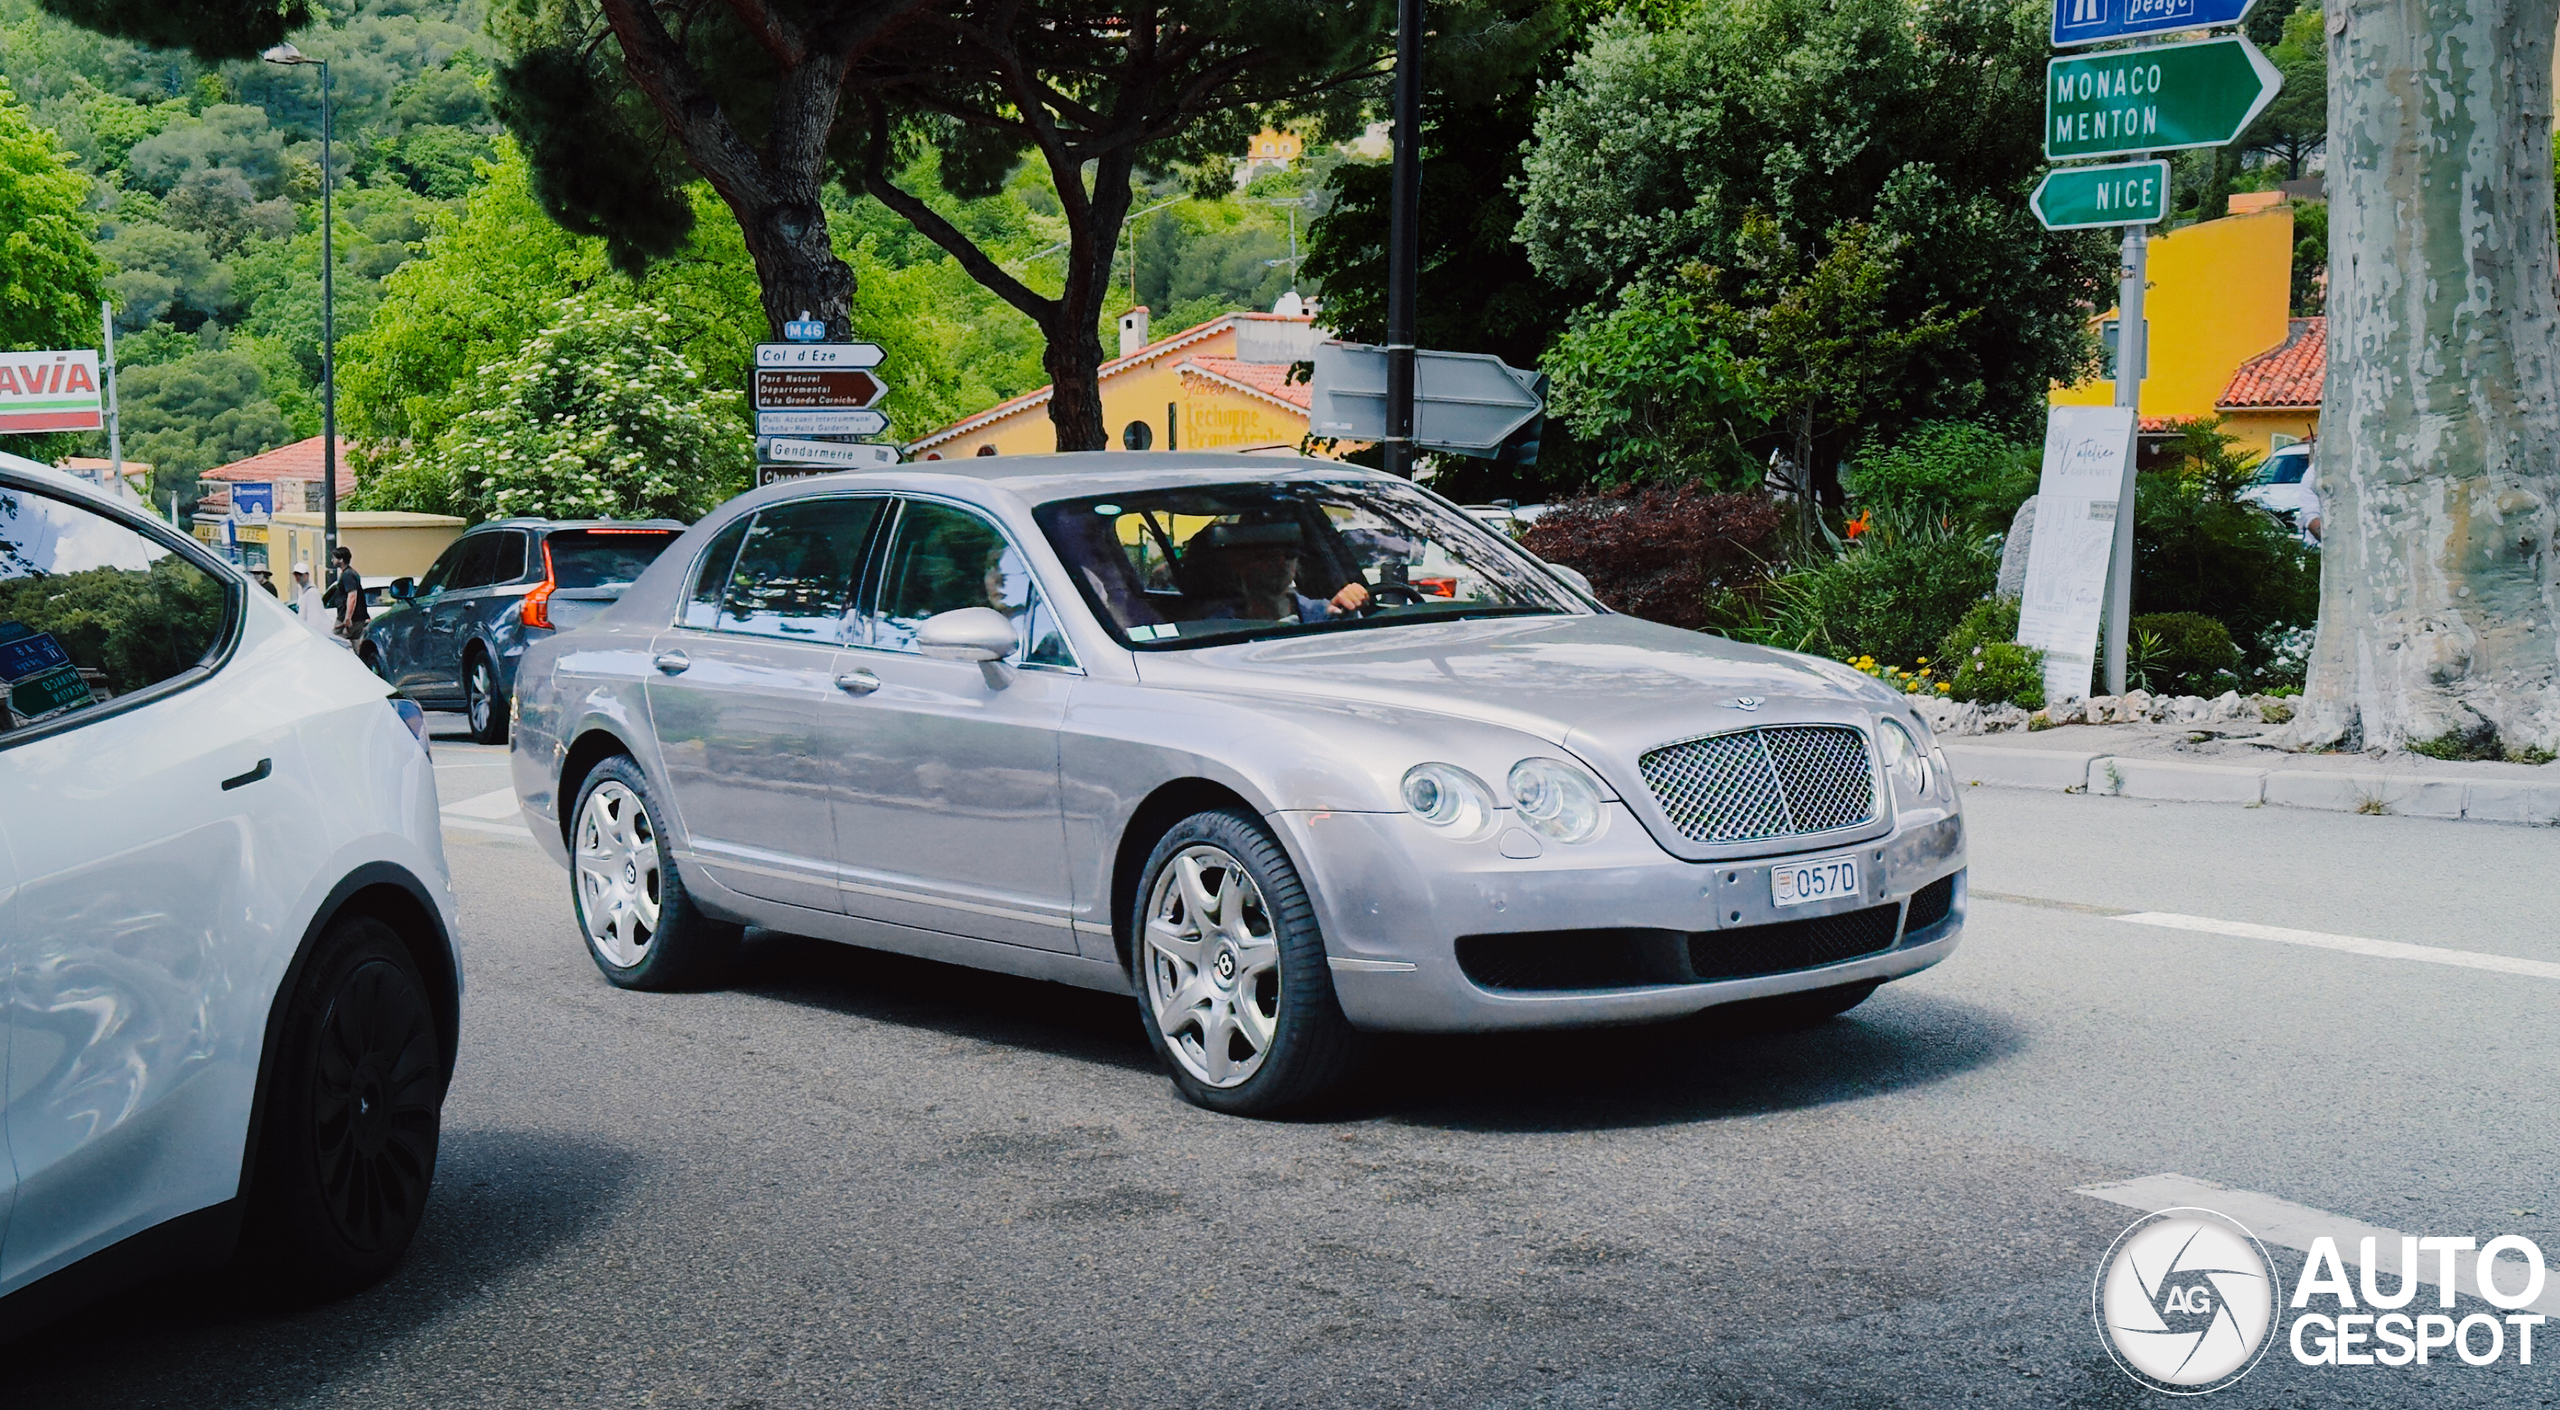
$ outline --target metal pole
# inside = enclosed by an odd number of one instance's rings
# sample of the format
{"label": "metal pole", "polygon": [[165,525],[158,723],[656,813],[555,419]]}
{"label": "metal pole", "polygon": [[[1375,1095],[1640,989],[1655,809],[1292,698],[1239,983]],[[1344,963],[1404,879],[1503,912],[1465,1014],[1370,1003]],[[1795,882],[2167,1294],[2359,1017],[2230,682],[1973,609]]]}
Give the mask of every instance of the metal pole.
{"label": "metal pole", "polygon": [[1423,0],[1398,0],[1386,328],[1387,386],[1386,433],[1382,446],[1384,470],[1411,479],[1415,389],[1415,326],[1418,266],[1419,157],[1422,87],[1420,56],[1423,21]]}
{"label": "metal pole", "polygon": [[2140,388],[2147,369],[2147,339],[2143,306],[2147,267],[2147,226],[2131,225],[2123,228],[2115,378],[2116,406],[2134,409],[2134,429],[2126,452],[2115,516],[2105,635],[2105,680],[2108,694],[2124,695],[2127,683],[2127,648],[2132,601],[2135,503],[2137,491],[2135,453],[2139,448]]}
{"label": "metal pole", "polygon": [[332,168],[332,71],[328,61],[321,61],[323,149],[323,469],[324,561],[317,572],[334,574],[338,531],[337,461],[334,404],[334,324]]}
{"label": "metal pole", "polygon": [[[106,406],[106,426],[111,462],[108,486],[110,493],[120,496],[124,491],[120,439],[120,419],[116,377],[115,344],[111,304],[102,299],[102,317]],[[147,505],[147,492],[143,497]]]}

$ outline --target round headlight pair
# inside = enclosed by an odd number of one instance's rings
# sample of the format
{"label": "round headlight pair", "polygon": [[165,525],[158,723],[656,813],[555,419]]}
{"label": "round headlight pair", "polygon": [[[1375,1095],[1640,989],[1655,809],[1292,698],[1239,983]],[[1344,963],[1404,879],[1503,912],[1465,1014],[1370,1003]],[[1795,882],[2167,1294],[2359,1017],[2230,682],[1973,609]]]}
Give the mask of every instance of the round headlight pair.
{"label": "round headlight pair", "polygon": [[[1555,841],[1581,843],[1597,835],[1603,822],[1602,790],[1586,770],[1554,758],[1529,758],[1516,763],[1507,780],[1520,822]],[[1498,806],[1490,789],[1472,773],[1447,763],[1424,763],[1409,770],[1401,781],[1406,806],[1425,822],[1464,837],[1479,836],[1489,825]]]}
{"label": "round headlight pair", "polygon": [[1889,776],[1916,796],[1927,794],[1930,782],[1929,754],[1917,743],[1908,728],[1895,719],[1886,716],[1879,721],[1878,738],[1882,761]]}

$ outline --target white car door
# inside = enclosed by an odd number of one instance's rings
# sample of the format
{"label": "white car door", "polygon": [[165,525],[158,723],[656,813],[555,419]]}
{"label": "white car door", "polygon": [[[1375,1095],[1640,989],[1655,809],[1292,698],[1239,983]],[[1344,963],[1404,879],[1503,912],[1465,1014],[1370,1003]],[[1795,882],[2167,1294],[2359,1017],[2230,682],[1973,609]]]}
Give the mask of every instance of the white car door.
{"label": "white car door", "polygon": [[308,651],[308,635],[276,613],[252,618],[244,584],[96,502],[0,485],[0,673],[8,696],[0,732],[0,828],[18,877],[0,934],[0,1035],[7,1039],[6,1142],[18,1179],[7,1239],[0,1247],[0,1289],[38,1278],[126,1235],[235,1197],[269,995],[256,969],[327,857],[311,832],[322,806],[290,725],[299,693],[282,665]]}

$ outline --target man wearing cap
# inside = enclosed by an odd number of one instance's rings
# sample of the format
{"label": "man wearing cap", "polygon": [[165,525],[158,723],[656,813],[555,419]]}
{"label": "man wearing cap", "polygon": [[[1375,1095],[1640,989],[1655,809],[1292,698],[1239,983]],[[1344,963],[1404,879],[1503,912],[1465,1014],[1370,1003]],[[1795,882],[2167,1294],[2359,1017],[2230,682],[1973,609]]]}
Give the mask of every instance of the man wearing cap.
{"label": "man wearing cap", "polygon": [[322,594],[314,584],[312,564],[305,560],[296,562],[291,571],[294,589],[291,605],[305,626],[316,633],[336,639],[331,629],[330,614],[322,601]]}

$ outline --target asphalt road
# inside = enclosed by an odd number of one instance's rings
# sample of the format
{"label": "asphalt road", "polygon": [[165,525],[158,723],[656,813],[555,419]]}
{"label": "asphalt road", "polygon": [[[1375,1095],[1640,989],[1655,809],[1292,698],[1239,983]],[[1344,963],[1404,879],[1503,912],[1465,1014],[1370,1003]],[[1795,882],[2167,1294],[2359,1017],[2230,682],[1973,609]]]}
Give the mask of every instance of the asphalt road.
{"label": "asphalt road", "polygon": [[[331,1306],[278,1307],[219,1275],[139,1289],[0,1353],[0,1400],[12,1407],[1109,1405],[2128,1406],[2170,1403],[2126,1380],[2094,1339],[2088,1305],[2096,1262],[2135,1213],[2076,1190],[2170,1171],[2415,1234],[2525,1234],[2560,1255],[2551,1094],[2560,1089],[2560,973],[2523,974],[2128,922],[2117,911],[2166,912],[2559,963],[2560,832],[2493,825],[1978,791],[1969,798],[1975,902],[1966,943],[1950,961],[1811,1031],[1752,1035],[1714,1024],[1384,1046],[1349,1102],[1320,1121],[1258,1124],[1188,1108],[1152,1064],[1130,1001],[778,936],[760,937],[737,984],[719,993],[639,996],[609,989],[579,948],[562,872],[522,840],[488,829],[447,833],[466,923],[466,1029],[429,1222],[405,1266],[380,1288]],[[2560,1404],[2560,1343],[2526,1367],[2302,1368],[2279,1346],[2216,1406]],[[494,751],[438,744],[448,805],[504,786]],[[2301,1256],[2273,1249],[2288,1284]]]}

